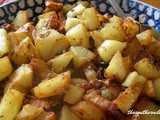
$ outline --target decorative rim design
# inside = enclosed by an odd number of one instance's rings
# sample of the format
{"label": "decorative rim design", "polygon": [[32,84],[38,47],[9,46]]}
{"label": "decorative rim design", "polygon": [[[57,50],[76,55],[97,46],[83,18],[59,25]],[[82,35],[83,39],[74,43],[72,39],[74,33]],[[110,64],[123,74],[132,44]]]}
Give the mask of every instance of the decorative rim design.
{"label": "decorative rim design", "polygon": [[[149,26],[156,28],[160,33],[160,9],[154,7],[139,1],[135,0],[117,0],[117,1],[126,14],[128,14],[135,19],[143,24],[144,24],[151,25]],[[45,0],[15,0],[13,3],[13,1],[4,5],[0,6],[0,25],[2,25],[6,23],[11,23],[14,19],[19,10],[26,10],[28,11],[30,20],[32,20],[37,16],[42,13],[42,12],[45,8]],[[116,13],[115,12],[112,7],[108,4],[107,0],[86,0],[90,2],[92,6],[96,7],[102,14],[109,13],[112,15]],[[78,1],[79,0],[59,0],[65,4],[72,4]],[[81,0],[83,1],[85,0]]]}

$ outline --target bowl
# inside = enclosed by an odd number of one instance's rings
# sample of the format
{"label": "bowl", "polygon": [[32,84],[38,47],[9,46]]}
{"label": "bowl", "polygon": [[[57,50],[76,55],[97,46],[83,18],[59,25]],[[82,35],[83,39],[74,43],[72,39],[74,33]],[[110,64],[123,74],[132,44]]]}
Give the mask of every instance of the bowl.
{"label": "bowl", "polygon": [[[152,6],[136,0],[117,0],[117,1],[125,13],[130,15],[130,16],[134,18],[141,23],[144,24],[148,25],[155,28],[156,29],[160,32],[160,9],[156,8]],[[0,6],[0,25],[2,25],[6,23],[11,23],[14,19],[16,15],[19,10],[26,10],[28,11],[30,20],[34,20],[36,17],[37,16],[42,13],[45,8],[45,0],[16,0],[14,1],[4,5]],[[113,8],[111,7],[107,1],[108,0],[88,0],[91,4],[91,5],[95,7],[103,14],[108,13],[112,15],[116,13],[115,12]],[[59,1],[65,4],[72,4],[78,1],[76,0],[61,0]]]}

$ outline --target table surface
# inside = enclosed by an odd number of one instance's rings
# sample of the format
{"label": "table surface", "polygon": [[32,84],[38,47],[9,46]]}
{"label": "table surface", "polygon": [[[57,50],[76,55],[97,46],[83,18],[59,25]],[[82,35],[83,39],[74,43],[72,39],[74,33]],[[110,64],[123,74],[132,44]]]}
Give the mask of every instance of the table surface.
{"label": "table surface", "polygon": [[151,5],[160,9],[160,0],[140,0],[138,1],[144,2]]}

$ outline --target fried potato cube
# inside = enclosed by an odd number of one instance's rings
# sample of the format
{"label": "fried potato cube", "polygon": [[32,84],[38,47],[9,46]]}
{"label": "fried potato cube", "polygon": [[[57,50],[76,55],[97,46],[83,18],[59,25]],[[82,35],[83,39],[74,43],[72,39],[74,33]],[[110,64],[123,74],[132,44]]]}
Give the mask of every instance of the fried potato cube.
{"label": "fried potato cube", "polygon": [[119,49],[120,52],[121,51],[126,47],[127,43],[125,42],[121,42],[113,40],[105,40],[97,49],[98,52],[100,56],[103,60],[104,61],[107,63],[109,62]]}
{"label": "fried potato cube", "polygon": [[0,74],[0,81],[3,80],[11,74],[13,69],[12,65],[9,58],[8,57],[7,55],[6,57],[0,58],[0,67],[1,65]]}
{"label": "fried potato cube", "polygon": [[0,120],[13,120],[20,110],[22,105],[23,99],[23,94],[16,90],[12,89],[7,92],[5,94],[1,101],[0,106]]}
{"label": "fried potato cube", "polygon": [[124,31],[122,27],[122,20],[118,18],[116,16],[112,17],[110,21],[112,22],[107,23],[100,31],[105,39],[109,39],[123,42],[124,41],[126,40],[126,36]]}
{"label": "fried potato cube", "polygon": [[141,44],[137,38],[135,36],[134,38],[128,41],[127,40],[127,44],[125,48],[122,52],[123,52],[124,56],[127,56],[131,58],[133,63],[135,62],[137,58],[141,55],[143,48]]}
{"label": "fried potato cube", "polygon": [[149,53],[150,51],[150,54],[154,56],[155,57],[156,57],[160,58],[160,41],[156,41],[158,40],[154,41],[148,45],[148,48],[147,46]]}
{"label": "fried potato cube", "polygon": [[136,35],[136,36],[140,42],[142,46],[143,45],[149,45],[152,41],[152,34],[151,30],[147,30],[145,31],[144,31]]}
{"label": "fried potato cube", "polygon": [[40,77],[41,80],[46,79],[48,73],[50,73],[50,71],[49,67],[45,61],[43,60],[34,58],[34,59],[31,60],[30,65],[32,68],[35,74]]}
{"label": "fried potato cube", "polygon": [[70,31],[67,31],[66,35],[67,39],[71,46],[73,45],[82,46],[86,48],[90,48],[91,44],[90,46],[89,39],[89,34],[87,30],[83,24],[79,24],[77,25],[69,30]]}
{"label": "fried potato cube", "polygon": [[33,24],[33,22],[29,22],[25,24],[21,27],[15,31],[15,35],[16,35],[18,41],[20,42],[27,37],[30,37],[33,42],[32,32],[36,29],[35,28]]}
{"label": "fried potato cube", "polygon": [[129,57],[124,57],[123,59],[126,69],[128,75],[131,70],[133,65],[132,63],[132,59]]}
{"label": "fried potato cube", "polygon": [[120,87],[118,86],[108,86],[110,87],[103,88],[101,91],[101,96],[106,99],[112,101],[117,98],[121,91],[122,91]]}
{"label": "fried potato cube", "polygon": [[82,101],[72,106],[71,109],[72,110],[82,119],[89,120],[100,120],[105,119],[105,116],[103,112],[96,106],[92,103],[87,101]]}
{"label": "fried potato cube", "polygon": [[160,101],[160,78],[156,79],[153,81],[155,93],[155,99],[159,101]]}
{"label": "fried potato cube", "polygon": [[124,82],[123,81],[127,74],[127,70],[124,63],[123,58],[120,51],[117,51],[117,52],[113,57],[110,62],[108,67],[106,69],[104,73],[104,75],[105,77],[110,79],[114,79],[120,82]]}
{"label": "fried potato cube", "polygon": [[88,81],[87,80],[80,78],[72,78],[71,80],[71,84],[75,85],[80,84],[86,83],[87,85]]}
{"label": "fried potato cube", "polygon": [[127,113],[129,109],[131,109],[135,104],[136,103],[139,96],[142,90],[141,87],[137,86],[133,86],[128,88],[121,94],[113,101],[117,106],[123,113]]}
{"label": "fried potato cube", "polygon": [[[155,88],[153,80],[147,80],[145,83],[142,93],[151,98],[155,98],[156,97]],[[156,85],[158,85],[157,83]],[[158,90],[159,92],[159,89]]]}
{"label": "fried potato cube", "polygon": [[38,22],[35,27],[36,27],[36,30],[41,30],[43,28],[46,21],[45,19],[42,19],[38,20]]}
{"label": "fried potato cube", "polygon": [[60,120],[80,120],[80,119],[69,107],[65,105],[65,107],[64,105],[61,111]]}
{"label": "fried potato cube", "polygon": [[67,40],[66,41],[66,37],[55,30],[53,29],[45,29],[37,31],[35,35],[34,36],[34,40],[36,48],[39,54],[41,59],[47,61],[55,57],[56,54],[61,52],[66,48],[70,45],[69,44]]}
{"label": "fried potato cube", "polygon": [[159,77],[160,75],[160,71],[152,64],[150,62],[148,58],[143,58],[143,59],[134,64],[134,67],[138,73],[138,74],[142,75],[147,78],[150,79],[155,79]]}
{"label": "fried potato cube", "polygon": [[0,57],[1,57],[5,54],[9,52],[10,48],[9,39],[9,37],[6,30],[4,29],[0,29]]}
{"label": "fried potato cube", "polygon": [[66,16],[71,18],[77,16],[77,15],[81,15],[85,10],[86,9],[82,4],[78,4],[78,5],[69,11],[68,12]]}
{"label": "fried potato cube", "polygon": [[83,21],[81,19],[75,18],[68,18],[66,19],[65,28],[66,32],[67,31],[74,27],[75,26],[81,23]]}
{"label": "fried potato cube", "polygon": [[138,75],[139,74],[135,71],[130,73],[129,73],[125,79],[125,80],[122,84],[122,86],[129,87],[136,85],[142,86],[142,88],[147,80],[144,76]]}
{"label": "fried potato cube", "polygon": [[149,112],[152,113],[150,112],[155,112],[155,114],[143,114],[139,114],[140,119],[143,120],[159,120],[160,116],[159,114],[156,114],[160,109],[160,107],[153,102],[147,98],[141,98],[139,102],[137,103],[136,104],[134,110],[135,111],[141,112],[146,111],[149,113]]}
{"label": "fried potato cube", "polygon": [[27,105],[23,106],[22,110],[18,113],[14,120],[34,120],[41,114],[43,110],[39,108],[38,108],[35,106],[29,104],[25,104]]}
{"label": "fried potato cube", "polygon": [[92,38],[94,41],[94,46],[97,48],[103,43],[105,39],[102,34],[99,30],[93,30],[95,31],[90,31],[89,33]]}
{"label": "fried potato cube", "polygon": [[56,117],[54,112],[48,112],[44,111],[38,116],[39,117],[34,120],[56,120]]}
{"label": "fried potato cube", "polygon": [[59,95],[63,94],[66,90],[67,89],[68,89],[70,81],[70,72],[68,71],[63,73],[62,73],[57,76],[58,77],[50,78],[52,79],[42,81],[39,85],[34,88],[33,89],[34,95],[39,98],[43,98],[53,96]]}
{"label": "fried potato cube", "polygon": [[97,15],[97,12],[95,8],[92,7],[90,8],[85,9],[85,10],[82,15],[82,18],[80,18],[84,21],[85,27],[89,30],[95,30],[99,28],[100,27],[100,23],[99,19]]}
{"label": "fried potato cube", "polygon": [[89,61],[93,60],[96,56],[95,53],[94,53],[91,51],[81,46],[71,46],[70,51],[73,52],[74,56],[73,58],[73,62],[75,69],[79,69],[81,67]]}
{"label": "fried potato cube", "polygon": [[54,11],[50,11],[52,12],[48,12],[38,16],[39,21],[38,22],[36,25],[36,29],[39,30],[40,30],[44,27],[51,28],[56,28],[58,24],[58,17],[56,12]]}
{"label": "fried potato cube", "polygon": [[88,81],[90,81],[97,78],[97,73],[93,68],[89,67],[85,68],[83,70]]}
{"label": "fried potato cube", "polygon": [[32,42],[32,40],[28,37],[27,37],[21,41],[18,46],[13,47],[10,52],[9,55],[10,58],[15,64],[20,65],[29,63],[29,62],[32,58],[33,56],[37,57],[39,56],[37,51],[35,47]]}
{"label": "fried potato cube", "polygon": [[24,64],[20,66],[17,70],[13,72],[9,78],[10,79],[6,82],[4,92],[6,92],[11,89],[15,89],[23,93],[26,93],[30,91],[28,90],[32,87],[33,77],[34,77],[33,73],[33,69],[27,64]]}
{"label": "fried potato cube", "polygon": [[58,11],[62,9],[63,5],[62,3],[58,3],[53,1],[46,1],[46,8],[48,8],[52,11]]}
{"label": "fried potato cube", "polygon": [[129,17],[128,18],[127,17],[122,25],[122,27],[125,32],[125,35],[129,38],[127,39],[132,39],[134,37],[140,32],[142,28],[140,23],[134,20],[133,18]]}
{"label": "fried potato cube", "polygon": [[84,97],[84,100],[88,101],[94,104],[95,105],[105,113],[108,114],[112,114],[113,115],[116,110],[117,112],[117,106],[112,101],[108,100],[107,100],[100,95],[96,90],[92,90],[92,91],[87,92]]}
{"label": "fried potato cube", "polygon": [[59,68],[60,69],[64,70],[70,62],[74,56],[74,54],[70,51],[67,52],[62,54],[58,56],[53,59],[52,59],[47,63],[52,67],[53,67],[56,72],[58,72]]}
{"label": "fried potato cube", "polygon": [[81,101],[84,95],[85,91],[83,88],[78,87],[74,85],[70,85],[69,88],[69,89],[65,94],[63,98],[64,101],[70,104],[75,104]]}
{"label": "fried potato cube", "polygon": [[16,17],[13,22],[14,29],[16,30],[23,26],[24,24],[28,23],[29,19],[28,20],[28,15],[27,11],[19,11],[17,15],[16,16]]}

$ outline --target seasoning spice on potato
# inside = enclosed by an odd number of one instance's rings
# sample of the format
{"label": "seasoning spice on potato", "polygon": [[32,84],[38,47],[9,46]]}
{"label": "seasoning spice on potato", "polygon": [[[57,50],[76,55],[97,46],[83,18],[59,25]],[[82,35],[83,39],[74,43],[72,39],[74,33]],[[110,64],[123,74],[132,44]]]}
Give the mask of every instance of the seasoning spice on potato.
{"label": "seasoning spice on potato", "polygon": [[38,15],[38,21],[34,23],[28,20],[28,15],[26,11],[20,11],[12,24],[8,25],[11,28],[5,27],[0,29],[0,96],[1,100],[0,105],[0,120],[86,120],[104,120],[113,119],[120,120],[124,119],[131,120],[143,120],[150,119],[159,120],[160,115],[151,114],[137,115],[129,115],[126,113],[133,111],[142,111],[147,110],[153,112],[160,110],[159,102],[160,98],[160,42],[153,37],[150,30],[141,31],[141,24],[132,18],[123,19],[116,16],[111,16],[107,14],[103,15],[98,12],[94,7],[90,7],[89,3],[85,1],[70,5],[65,5],[55,1],[46,1],[46,8],[42,15]]}

